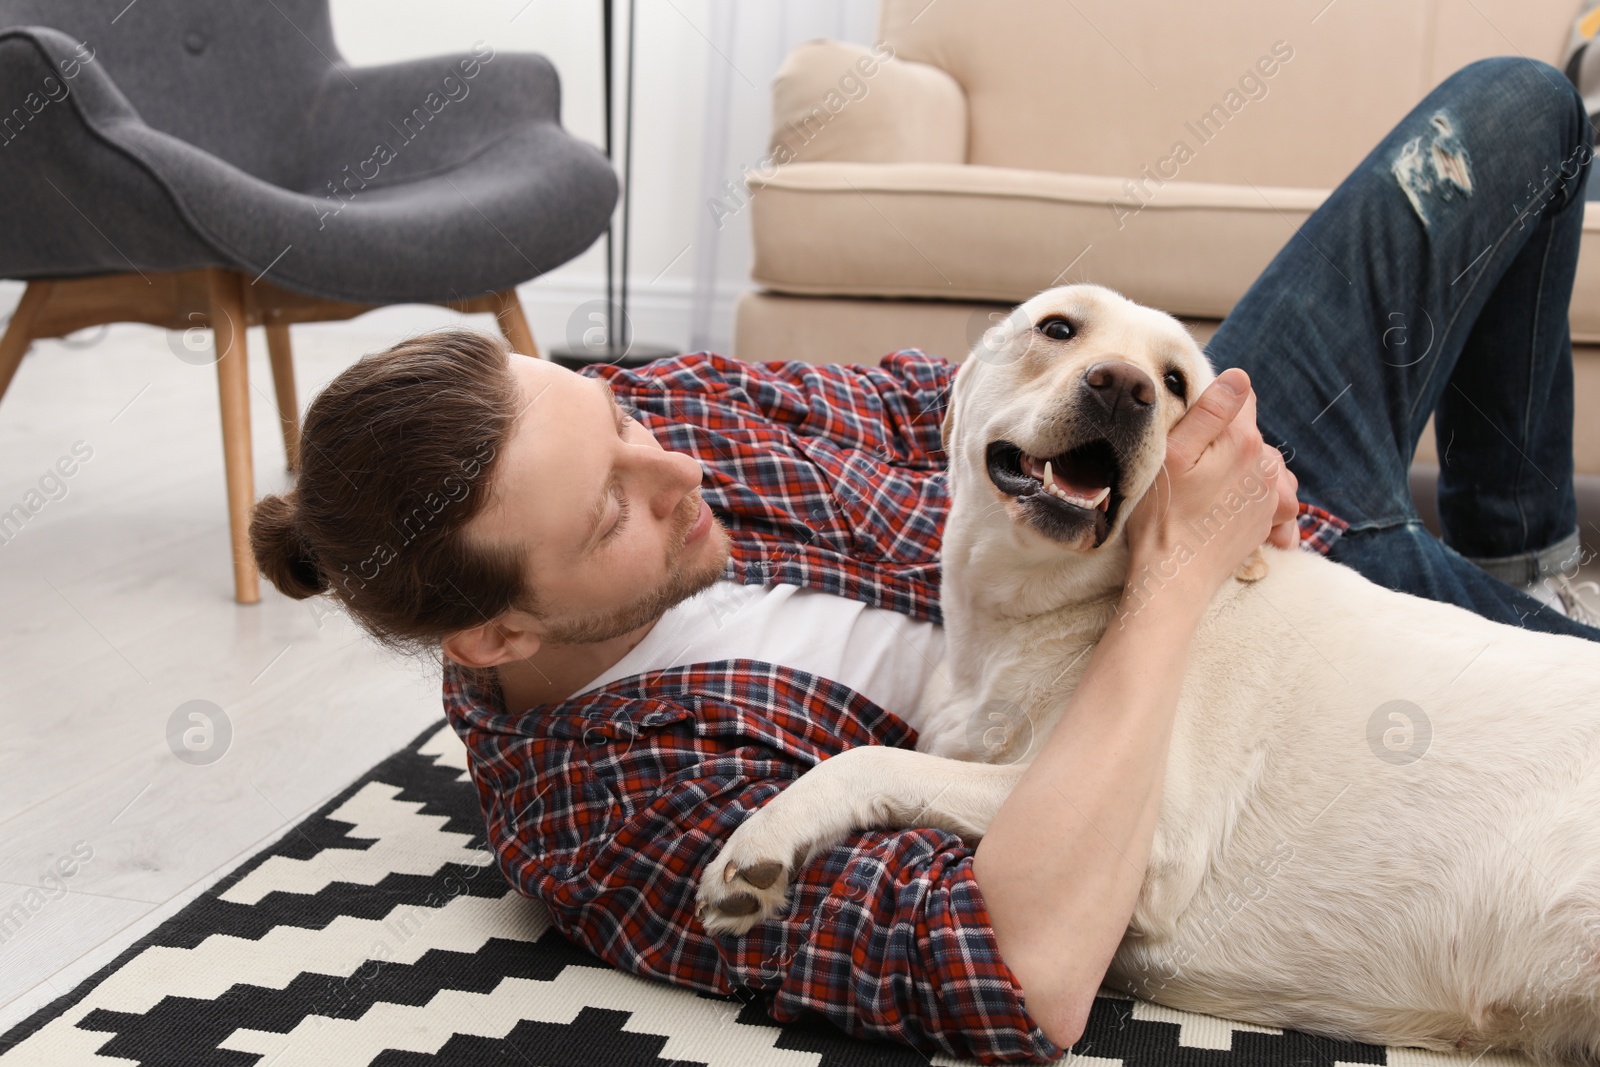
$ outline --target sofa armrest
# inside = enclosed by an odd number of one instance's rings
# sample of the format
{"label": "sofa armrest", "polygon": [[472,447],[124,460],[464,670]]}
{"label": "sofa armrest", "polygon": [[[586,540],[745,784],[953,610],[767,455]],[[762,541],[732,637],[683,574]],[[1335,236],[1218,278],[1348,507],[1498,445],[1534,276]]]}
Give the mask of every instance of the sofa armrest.
{"label": "sofa armrest", "polygon": [[897,59],[885,42],[871,48],[819,39],[799,46],[788,56],[774,78],[771,163],[838,161],[885,163],[895,162],[966,163],[968,115],[965,91],[953,77],[933,65]]}

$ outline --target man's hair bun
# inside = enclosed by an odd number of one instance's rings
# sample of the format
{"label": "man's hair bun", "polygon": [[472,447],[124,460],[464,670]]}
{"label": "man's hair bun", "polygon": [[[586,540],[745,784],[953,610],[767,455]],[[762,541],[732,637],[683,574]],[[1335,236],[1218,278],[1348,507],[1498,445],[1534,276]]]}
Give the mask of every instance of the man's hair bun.
{"label": "man's hair bun", "polygon": [[315,556],[300,532],[294,503],[280,496],[268,495],[256,503],[249,530],[251,547],[260,571],[283,594],[294,599],[304,599],[326,592],[330,586],[318,568]]}
{"label": "man's hair bun", "polygon": [[489,504],[497,456],[505,451],[525,404],[507,343],[497,335],[456,327],[422,334],[355,361],[324,387],[303,413],[292,488],[259,500],[250,525],[252,551],[261,573],[284,595],[301,600],[325,593],[336,600],[343,613],[392,650],[437,658],[444,638],[519,607],[531,612],[537,601],[527,583],[521,551],[474,543],[467,534],[468,523]]}

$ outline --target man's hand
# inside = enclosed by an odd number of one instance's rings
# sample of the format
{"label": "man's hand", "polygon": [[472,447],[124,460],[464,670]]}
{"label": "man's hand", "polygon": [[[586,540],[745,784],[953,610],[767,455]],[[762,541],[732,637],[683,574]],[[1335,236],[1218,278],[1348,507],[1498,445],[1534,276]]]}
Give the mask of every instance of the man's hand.
{"label": "man's hand", "polygon": [[[1164,575],[1174,557],[1193,558],[1183,569],[1191,573],[1197,594],[1205,601],[1250,552],[1264,542],[1290,548],[1298,541],[1296,483],[1277,450],[1264,442],[1255,421],[1255,398],[1246,373],[1233,367],[1214,380],[1168,434],[1166,461],[1153,486],[1129,518],[1130,572],[1144,566],[1160,566]],[[1225,511],[1227,520],[1218,525],[1215,520],[1217,507],[1226,498],[1244,503],[1238,511]],[[1203,543],[1196,537],[1199,530],[1206,531]]]}
{"label": "man's hand", "polygon": [[1282,455],[1276,447],[1264,444],[1264,462],[1277,464],[1278,470],[1275,483],[1277,499],[1277,507],[1272,520],[1274,524],[1267,541],[1280,549],[1291,549],[1297,547],[1300,541],[1300,531],[1298,522],[1299,502],[1297,497],[1298,479],[1283,461]]}

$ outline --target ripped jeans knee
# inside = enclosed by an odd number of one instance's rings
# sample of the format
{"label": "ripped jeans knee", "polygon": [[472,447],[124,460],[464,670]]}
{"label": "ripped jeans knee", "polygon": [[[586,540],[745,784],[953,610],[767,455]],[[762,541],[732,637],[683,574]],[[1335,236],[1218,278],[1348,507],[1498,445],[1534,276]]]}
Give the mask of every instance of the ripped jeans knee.
{"label": "ripped jeans knee", "polygon": [[1430,117],[1428,131],[1404,143],[1391,164],[1391,172],[1424,226],[1431,229],[1436,205],[1470,197],[1473,191],[1472,168],[1466,148],[1458,131],[1458,123],[1448,110],[1442,108]]}

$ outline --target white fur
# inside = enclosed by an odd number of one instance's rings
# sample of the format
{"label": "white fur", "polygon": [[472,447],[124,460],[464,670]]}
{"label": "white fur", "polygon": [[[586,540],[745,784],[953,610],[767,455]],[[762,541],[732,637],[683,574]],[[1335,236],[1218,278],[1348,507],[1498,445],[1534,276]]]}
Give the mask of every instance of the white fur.
{"label": "white fur", "polygon": [[[1267,576],[1222,587],[1196,635],[1178,708],[1148,876],[1105,984],[1177,1008],[1371,1042],[1449,1050],[1522,1049],[1544,1063],[1600,1063],[1600,710],[1600,644],[1490,622],[1466,610],[1386,590],[1312,552],[1266,549]],[[746,820],[710,867],[699,897],[707,929],[739,932],[781,910],[791,871],[856,828],[936,825],[976,840],[1054,724],[1114,613],[1128,568],[1123,528],[1134,499],[1157,478],[1167,432],[1185,406],[1165,395],[1146,444],[1124,455],[1131,492],[1103,545],[1065,545],[1036,534],[987,477],[983,452],[991,440],[1049,433],[1087,362],[1114,356],[1155,374],[1178,354],[1194,398],[1213,375],[1198,348],[1175,320],[1095,286],[1050,290],[1023,305],[1015,335],[993,338],[960,368],[946,423],[953,502],[942,544],[948,687],[933,683],[916,715],[920,751],[859,747],[823,762]],[[1433,728],[1424,756],[1410,763],[1379,758],[1367,738],[1375,711],[1394,699],[1419,705]],[[972,763],[973,712],[995,700],[1025,710],[1031,728],[1010,730],[1011,747],[985,753],[995,764]],[[1028,326],[1062,311],[1087,323],[1075,349],[1041,344]],[[765,889],[747,883],[742,872],[776,859],[783,873]]]}

